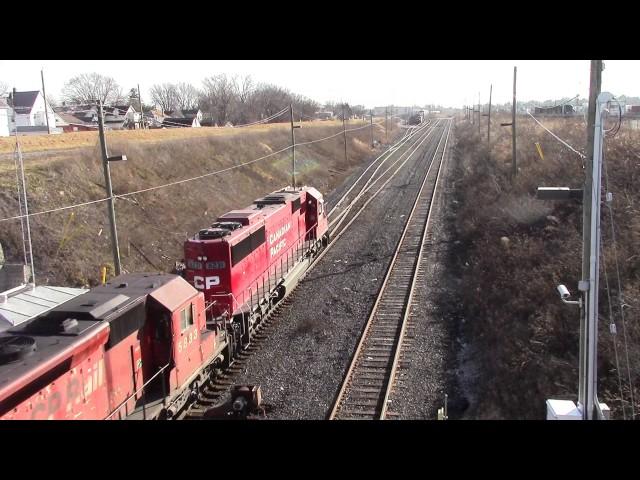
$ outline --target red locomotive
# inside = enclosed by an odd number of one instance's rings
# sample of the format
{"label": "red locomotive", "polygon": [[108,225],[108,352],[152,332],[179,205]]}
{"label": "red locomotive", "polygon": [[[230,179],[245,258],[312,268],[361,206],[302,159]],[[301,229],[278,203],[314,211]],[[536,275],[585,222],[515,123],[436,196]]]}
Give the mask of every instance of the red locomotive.
{"label": "red locomotive", "polygon": [[284,296],[328,239],[327,217],[322,196],[316,189],[305,187],[301,189],[285,189],[258,200],[250,207],[225,214],[210,228],[202,230],[185,244],[186,278],[193,286],[178,275],[145,273],[121,275],[21,325],[0,334],[0,419],[133,419],[174,417],[198,392],[200,385],[220,367],[232,363],[237,351],[248,344],[255,328],[267,312]]}
{"label": "red locomotive", "polygon": [[[252,331],[266,313],[281,299],[297,280],[299,271],[304,269],[314,254],[329,242],[327,214],[322,195],[313,187],[303,187],[299,189],[286,188],[254,201],[249,207],[224,214],[209,228],[201,230],[195,237],[185,242],[185,265],[184,276],[194,287],[204,292],[208,322],[223,330],[225,323],[232,320],[240,339],[233,345],[244,345],[248,343]],[[231,351],[226,356],[233,356]]]}

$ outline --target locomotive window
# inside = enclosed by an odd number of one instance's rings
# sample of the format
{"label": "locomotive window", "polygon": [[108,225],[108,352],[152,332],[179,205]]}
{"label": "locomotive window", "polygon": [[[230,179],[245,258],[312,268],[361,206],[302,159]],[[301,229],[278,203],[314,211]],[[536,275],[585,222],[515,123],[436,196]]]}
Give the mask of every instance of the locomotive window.
{"label": "locomotive window", "polygon": [[191,304],[181,311],[181,330],[182,332],[194,324],[193,318],[193,304]]}
{"label": "locomotive window", "polygon": [[213,262],[206,262],[206,269],[212,270],[219,269],[224,269],[226,266],[226,262],[222,261],[215,261]]}
{"label": "locomotive window", "polygon": [[170,316],[167,312],[162,312],[159,316],[157,321],[156,328],[155,336],[157,340],[165,340],[170,338]]}
{"label": "locomotive window", "polygon": [[194,269],[201,269],[204,267],[203,266],[202,262],[193,260],[187,260],[187,268]]}
{"label": "locomotive window", "polygon": [[265,231],[265,227],[263,226],[234,246],[231,248],[232,260],[232,265],[235,265],[249,255],[250,253],[261,245],[265,243],[266,239]]}
{"label": "locomotive window", "polygon": [[109,320],[110,328],[109,337],[106,346],[106,350],[111,348],[130,335],[144,326],[145,320],[145,312],[144,303],[139,303],[139,304],[116,317]]}
{"label": "locomotive window", "polygon": [[252,250],[254,250],[260,246],[260,245],[264,244],[266,240],[265,227],[263,226],[252,234],[251,237]]}
{"label": "locomotive window", "polygon": [[292,208],[292,213],[294,213],[298,210],[300,209],[300,198],[298,198],[291,202]]}

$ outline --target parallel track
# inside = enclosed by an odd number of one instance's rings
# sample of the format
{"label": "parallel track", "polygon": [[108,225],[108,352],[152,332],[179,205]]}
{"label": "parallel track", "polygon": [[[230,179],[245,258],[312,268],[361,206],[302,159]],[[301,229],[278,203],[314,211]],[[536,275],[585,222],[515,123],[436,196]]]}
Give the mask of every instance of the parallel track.
{"label": "parallel track", "polygon": [[[305,274],[309,272],[334,244],[335,240],[341,236],[369,204],[402,169],[405,164],[410,160],[434,131],[435,127],[426,124],[405,135],[402,139],[372,162],[336,204],[337,207],[342,204],[360,180],[364,180],[365,173],[376,164],[377,168],[369,175],[357,194],[350,199],[330,225],[332,236],[332,241],[313,262]],[[205,412],[209,409],[219,405],[234,382],[234,377],[244,371],[246,363],[253,353],[260,348],[262,342],[268,337],[270,332],[278,321],[283,310],[287,309],[294,301],[296,290],[294,289],[265,317],[257,328],[248,348],[240,353],[239,357],[219,375],[214,380],[210,380],[200,388],[200,395],[195,402],[177,416],[177,419],[203,419]],[[382,166],[397,153],[397,157],[382,173],[378,174]],[[355,210],[350,222],[342,227],[342,222],[351,210]],[[369,192],[384,178],[383,184],[374,192]],[[329,214],[336,212],[336,207]]]}
{"label": "parallel track", "polygon": [[410,323],[411,304],[422,258],[422,253],[432,209],[432,204],[446,151],[451,124],[449,120],[442,133],[412,210],[407,221],[377,298],[363,332],[342,385],[328,419],[385,419],[388,413],[387,409],[398,369],[404,366],[402,354],[408,343],[405,333]]}

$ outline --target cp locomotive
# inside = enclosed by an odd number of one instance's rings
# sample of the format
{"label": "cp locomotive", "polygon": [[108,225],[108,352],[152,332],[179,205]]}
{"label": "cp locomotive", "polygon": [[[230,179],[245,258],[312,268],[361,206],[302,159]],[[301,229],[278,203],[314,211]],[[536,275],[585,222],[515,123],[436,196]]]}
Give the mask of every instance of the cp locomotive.
{"label": "cp locomotive", "polygon": [[210,228],[203,229],[185,243],[185,263],[182,275],[143,273],[121,275],[21,325],[0,334],[0,419],[123,419],[172,418],[198,394],[200,386],[221,367],[231,364],[238,351],[249,344],[256,326],[295,284],[317,254],[329,241],[327,215],[322,195],[315,188],[304,187],[298,189],[286,188],[255,201],[251,206],[222,215]]}

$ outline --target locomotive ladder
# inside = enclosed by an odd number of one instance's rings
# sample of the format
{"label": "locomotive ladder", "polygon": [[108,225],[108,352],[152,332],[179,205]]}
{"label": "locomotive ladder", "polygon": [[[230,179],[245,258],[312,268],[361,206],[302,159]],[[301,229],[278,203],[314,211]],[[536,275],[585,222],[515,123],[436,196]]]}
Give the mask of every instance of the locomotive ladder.
{"label": "locomotive ladder", "polygon": [[385,419],[390,390],[394,383],[396,370],[404,366],[401,357],[401,345],[408,342],[404,338],[410,306],[416,281],[420,255],[425,238],[431,210],[431,204],[445,151],[451,122],[444,128],[428,170],[426,174],[376,300],[331,413],[328,419]]}

